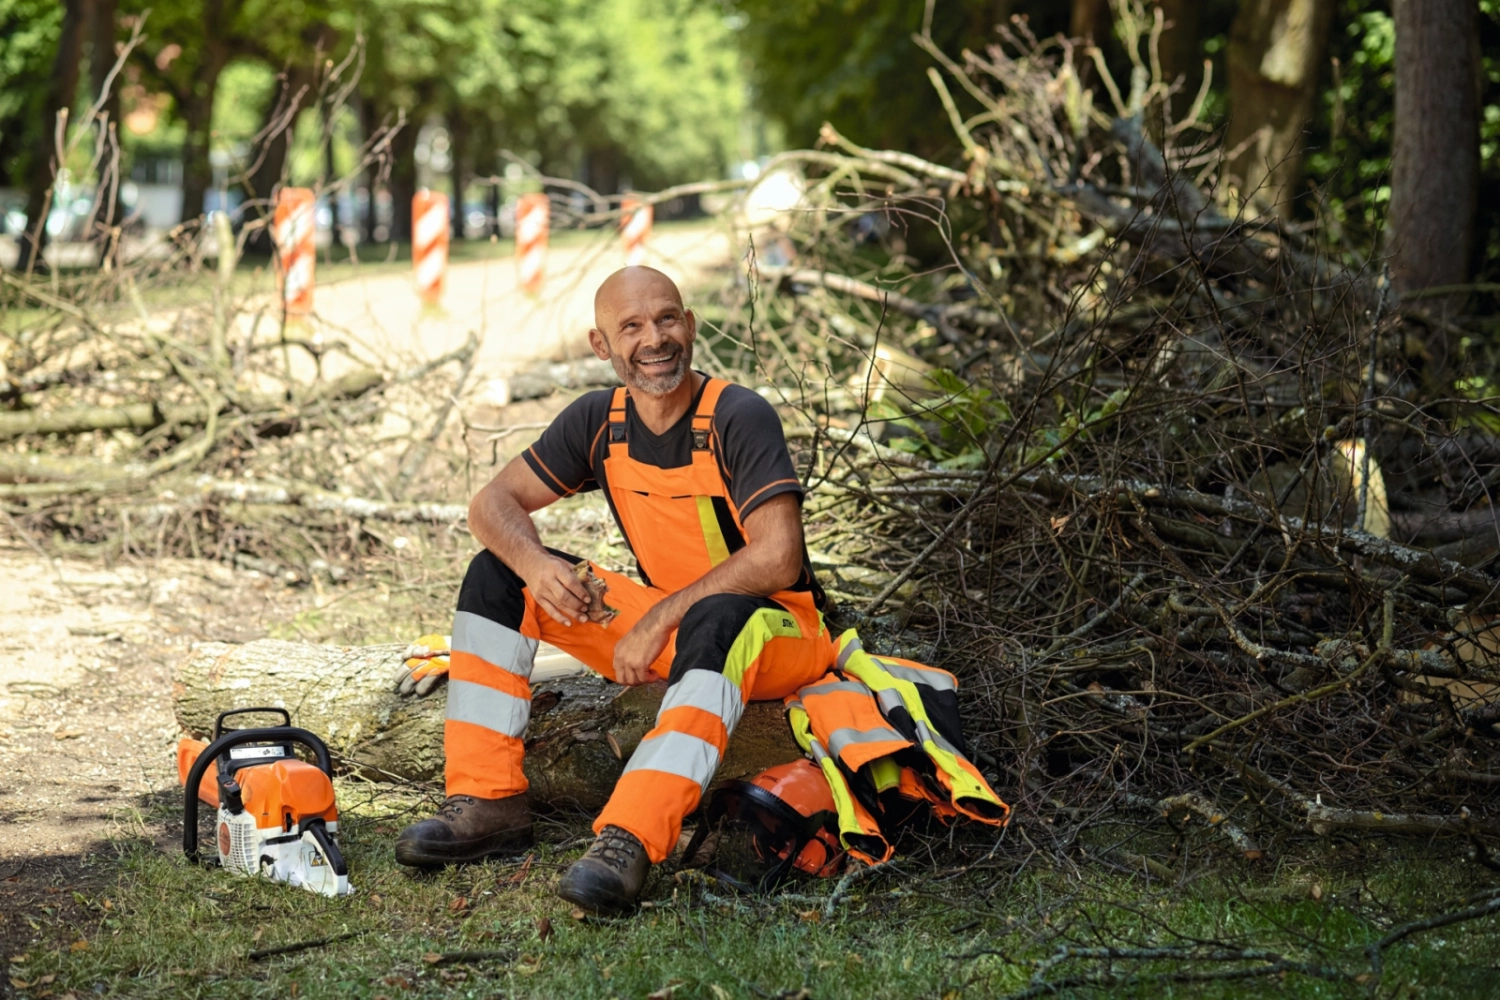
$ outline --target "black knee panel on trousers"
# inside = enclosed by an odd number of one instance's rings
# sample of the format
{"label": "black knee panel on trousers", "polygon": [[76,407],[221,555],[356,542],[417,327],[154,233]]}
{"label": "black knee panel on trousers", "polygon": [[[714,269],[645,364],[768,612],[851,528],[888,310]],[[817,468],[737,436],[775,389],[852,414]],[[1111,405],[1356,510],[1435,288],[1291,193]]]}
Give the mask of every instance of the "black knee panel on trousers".
{"label": "black knee panel on trousers", "polygon": [[670,672],[669,683],[676,683],[689,669],[704,669],[722,673],[729,651],[749,620],[758,611],[767,608],[785,610],[781,605],[769,598],[735,594],[717,594],[702,599],[691,606],[684,616],[677,631],[676,650]]}
{"label": "black knee panel on trousers", "polygon": [[[519,575],[487,549],[478,553],[470,562],[460,590],[456,610],[474,614],[509,628],[519,630],[525,609],[524,589],[526,584]],[[581,561],[577,557],[549,548],[548,553],[573,563]]]}

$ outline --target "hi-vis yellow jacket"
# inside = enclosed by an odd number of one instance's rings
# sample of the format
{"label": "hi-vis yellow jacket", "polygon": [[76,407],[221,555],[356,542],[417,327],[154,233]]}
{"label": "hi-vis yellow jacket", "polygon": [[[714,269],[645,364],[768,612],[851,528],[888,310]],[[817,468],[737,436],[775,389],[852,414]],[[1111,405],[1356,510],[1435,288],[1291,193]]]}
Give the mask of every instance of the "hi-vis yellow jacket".
{"label": "hi-vis yellow jacket", "polygon": [[887,861],[895,851],[890,842],[897,828],[926,810],[945,823],[964,818],[1003,827],[1011,811],[967,758],[958,710],[956,679],[950,673],[905,659],[872,656],[865,651],[852,628],[838,638],[835,668],[818,682],[804,687],[785,700],[789,722],[798,744],[812,757],[829,782],[837,808],[841,843],[853,855],[870,864]]}

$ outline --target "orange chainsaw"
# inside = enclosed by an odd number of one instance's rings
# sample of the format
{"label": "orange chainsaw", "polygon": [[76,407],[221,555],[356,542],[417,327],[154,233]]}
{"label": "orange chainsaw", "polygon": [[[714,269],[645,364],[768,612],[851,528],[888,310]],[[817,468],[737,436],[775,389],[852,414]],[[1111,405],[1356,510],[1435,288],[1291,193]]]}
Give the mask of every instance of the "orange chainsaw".
{"label": "orange chainsaw", "polygon": [[[338,814],[335,804],[330,753],[322,740],[308,731],[291,726],[290,714],[281,708],[246,708],[223,713],[216,721],[212,743],[186,738],[178,743],[178,772],[185,789],[183,850],[191,861],[198,862],[198,801],[217,807],[218,864],[230,871],[260,875],[332,897],[351,893],[345,862],[336,841]],[[284,725],[223,731],[226,718],[252,713],[280,714]],[[316,767],[297,758],[292,748],[298,743],[313,751]]]}

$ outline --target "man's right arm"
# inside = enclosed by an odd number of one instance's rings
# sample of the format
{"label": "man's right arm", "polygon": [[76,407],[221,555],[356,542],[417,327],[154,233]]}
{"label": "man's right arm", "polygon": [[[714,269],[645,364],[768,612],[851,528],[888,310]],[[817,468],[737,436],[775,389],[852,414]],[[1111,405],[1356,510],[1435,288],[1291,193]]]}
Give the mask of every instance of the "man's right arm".
{"label": "man's right arm", "polygon": [[482,544],[521,577],[538,605],[555,620],[566,626],[584,618],[588,595],[570,563],[551,554],[543,546],[529,514],[556,501],[560,497],[541,480],[523,458],[518,456],[510,461],[495,478],[475,495],[469,510],[469,530]]}

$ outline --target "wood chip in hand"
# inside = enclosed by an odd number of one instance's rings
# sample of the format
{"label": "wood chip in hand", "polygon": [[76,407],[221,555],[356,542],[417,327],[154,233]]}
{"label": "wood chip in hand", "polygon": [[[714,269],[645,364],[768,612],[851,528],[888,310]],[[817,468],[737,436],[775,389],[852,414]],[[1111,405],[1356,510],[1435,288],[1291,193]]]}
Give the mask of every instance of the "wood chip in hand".
{"label": "wood chip in hand", "polygon": [[608,590],[608,585],[594,574],[588,561],[584,560],[574,565],[574,573],[583,584],[589,595],[588,603],[585,615],[588,621],[608,626],[618,612],[604,604],[604,597]]}

